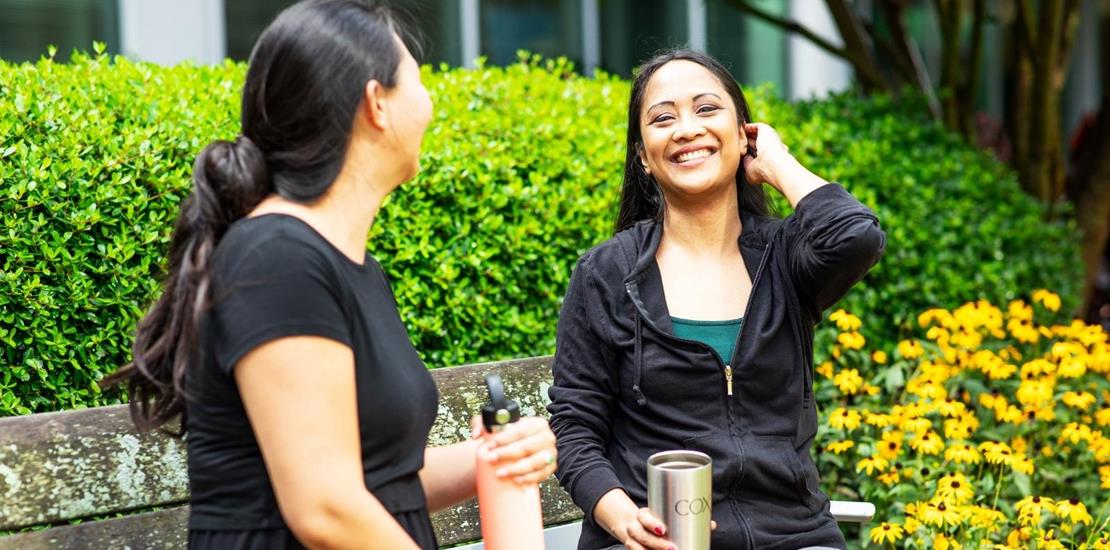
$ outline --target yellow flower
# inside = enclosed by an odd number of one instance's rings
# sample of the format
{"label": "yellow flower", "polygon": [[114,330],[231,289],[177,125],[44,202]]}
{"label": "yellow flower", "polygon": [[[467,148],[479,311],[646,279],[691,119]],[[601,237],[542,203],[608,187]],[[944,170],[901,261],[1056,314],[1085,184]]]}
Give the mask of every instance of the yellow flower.
{"label": "yellow flower", "polygon": [[910,443],[910,447],[922,454],[931,455],[935,455],[941,452],[944,448],[944,441],[934,432],[930,431],[926,431],[911,439]]}
{"label": "yellow flower", "polygon": [[1032,300],[1035,302],[1039,302],[1047,309],[1053,312],[1058,311],[1061,306],[1061,300],[1058,295],[1044,289],[1033,291],[1032,296]]}
{"label": "yellow flower", "polygon": [[858,411],[844,408],[838,408],[833,410],[829,417],[829,425],[834,428],[838,429],[853,430],[860,426],[861,420],[861,416]]}
{"label": "yellow flower", "polygon": [[835,454],[840,454],[846,451],[851,448],[855,445],[854,441],[850,440],[842,440],[829,443],[826,447],[826,451],[831,452]]}
{"label": "yellow flower", "polygon": [[1061,433],[1060,442],[1067,441],[1074,445],[1080,442],[1090,442],[1092,437],[1092,431],[1090,427],[1084,424],[1080,424],[1072,422],[1065,425]]}
{"label": "yellow flower", "polygon": [[1095,414],[1095,420],[1098,425],[1103,426],[1110,426],[1110,406],[1104,404]]}
{"label": "yellow flower", "polygon": [[942,501],[933,500],[926,503],[922,507],[918,509],[918,515],[923,523],[939,527],[961,524],[961,516],[957,506],[952,506]]}
{"label": "yellow flower", "polygon": [[887,460],[879,456],[872,456],[862,459],[857,462],[856,471],[866,471],[867,475],[872,475],[876,471],[884,471],[889,465]]}
{"label": "yellow flower", "polygon": [[980,506],[969,506],[971,513],[970,519],[972,526],[983,528],[989,533],[994,533],[999,531],[1003,525],[1007,524],[1007,518],[1005,514],[998,510],[987,508]]}
{"label": "yellow flower", "polygon": [[864,381],[857,369],[847,369],[839,372],[834,376],[833,381],[834,385],[836,385],[840,392],[846,395],[852,395],[858,392]]}
{"label": "yellow flower", "polygon": [[1016,436],[1011,440],[1009,444],[1012,450],[1016,453],[1023,453],[1027,450],[1028,444],[1026,440],[1021,436]]}
{"label": "yellow flower", "polygon": [[1054,511],[1056,515],[1068,523],[1073,524],[1083,523],[1089,525],[1093,522],[1084,504],[1076,498],[1072,498],[1067,500],[1060,500],[1056,502]]}
{"label": "yellow flower", "polygon": [[901,477],[900,473],[897,468],[892,468],[886,472],[882,473],[877,476],[877,479],[884,484],[888,486],[894,485],[900,481]]}
{"label": "yellow flower", "polygon": [[1055,509],[1052,499],[1047,497],[1033,496],[1028,496],[1016,503],[1015,508],[1018,511],[1020,520],[1022,525],[1037,525],[1040,521],[1042,511],[1046,510],[1053,513]]}
{"label": "yellow flower", "polygon": [[1091,548],[1093,550],[1110,550],[1110,535],[1101,535],[1098,539],[1093,542]]}
{"label": "yellow flower", "polygon": [[888,360],[888,356],[885,352],[880,350],[881,351],[874,351],[871,356],[873,361],[878,364],[886,364]]}
{"label": "yellow flower", "polygon": [[901,539],[904,533],[903,529],[900,524],[884,522],[878,526],[871,529],[870,534],[871,540],[875,543],[882,543],[887,542],[894,543]]}
{"label": "yellow flower", "polygon": [[844,332],[853,331],[857,331],[861,326],[861,321],[858,317],[847,312],[843,309],[839,309],[830,315],[829,318],[831,321],[835,322],[839,330]]}
{"label": "yellow flower", "polygon": [[831,354],[833,358],[839,360],[841,357],[842,353],[840,347],[841,346],[833,346],[832,351],[831,349]]}
{"label": "yellow flower", "polygon": [[899,456],[901,449],[901,445],[904,437],[904,433],[896,430],[882,433],[881,441],[876,444],[879,455],[888,460],[892,460]]}
{"label": "yellow flower", "polygon": [[817,373],[827,378],[831,379],[833,376],[833,364],[829,361],[823,362],[815,369]]}
{"label": "yellow flower", "polygon": [[895,419],[892,415],[883,413],[873,413],[865,410],[864,414],[865,422],[869,425],[881,428],[893,425],[895,423]]}
{"label": "yellow flower", "polygon": [[969,481],[963,474],[957,473],[952,473],[941,477],[938,481],[936,495],[948,503],[953,504],[961,504],[966,503],[971,500],[974,495],[974,491]]}
{"label": "yellow flower", "polygon": [[956,443],[958,444],[949,445],[945,451],[944,456],[945,460],[960,464],[977,464],[982,461],[982,457],[979,451],[972,446],[966,443]]}
{"label": "yellow flower", "polygon": [[1105,489],[1110,489],[1110,465],[1105,466],[1100,466],[1098,471],[1100,478],[1100,488]]}
{"label": "yellow flower", "polygon": [[933,546],[935,550],[961,550],[962,546],[953,539],[951,539],[942,534],[936,534],[933,539]]}
{"label": "yellow flower", "polygon": [[1042,538],[1043,545],[1038,546],[1039,549],[1050,550],[1064,550],[1065,546],[1059,541],[1054,532],[1054,529],[1049,529]]}
{"label": "yellow flower", "polygon": [[1023,453],[1015,453],[1010,462],[1010,466],[1014,471],[1028,475],[1032,475],[1035,470],[1035,463]]}
{"label": "yellow flower", "polygon": [[1006,443],[991,442],[987,441],[979,445],[979,449],[983,454],[988,463],[993,464],[1007,464],[1011,463],[1013,452]]}
{"label": "yellow flower", "polygon": [[986,363],[981,367],[982,372],[988,376],[992,380],[1001,380],[1010,378],[1017,370],[1016,365],[999,360]]}
{"label": "yellow flower", "polygon": [[1061,399],[1064,403],[1066,405],[1075,409],[1086,411],[1095,403],[1096,397],[1092,394],[1088,392],[1077,392],[1069,391],[1064,393]]}
{"label": "yellow flower", "polygon": [[840,345],[849,350],[858,350],[863,348],[867,342],[865,338],[860,332],[846,332],[838,335],[837,340]]}
{"label": "yellow flower", "polygon": [[903,340],[898,343],[897,348],[898,353],[905,359],[912,360],[922,356],[924,354],[924,350],[921,344],[917,341]]}

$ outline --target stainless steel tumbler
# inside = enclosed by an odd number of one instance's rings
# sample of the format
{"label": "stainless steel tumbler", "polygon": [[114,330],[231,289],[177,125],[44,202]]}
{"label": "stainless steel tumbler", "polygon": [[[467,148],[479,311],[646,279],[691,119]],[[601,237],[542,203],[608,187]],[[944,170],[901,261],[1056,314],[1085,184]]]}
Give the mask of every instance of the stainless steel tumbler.
{"label": "stainless steel tumbler", "polygon": [[710,550],[712,503],[712,459],[707,455],[696,451],[676,450],[657,453],[648,458],[647,465],[648,507],[667,527],[667,537],[681,550]]}

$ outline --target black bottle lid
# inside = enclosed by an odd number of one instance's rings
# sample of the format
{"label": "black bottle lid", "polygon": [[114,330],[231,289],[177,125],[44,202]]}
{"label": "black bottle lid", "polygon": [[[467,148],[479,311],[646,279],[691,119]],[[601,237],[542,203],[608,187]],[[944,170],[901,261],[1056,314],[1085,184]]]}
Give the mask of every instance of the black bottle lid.
{"label": "black bottle lid", "polygon": [[518,421],[520,417],[520,410],[519,405],[516,401],[508,400],[504,393],[503,386],[500,376],[496,374],[491,374],[486,377],[486,385],[490,399],[490,402],[483,406],[481,412],[483,424],[486,431],[493,431],[498,428],[502,428],[511,423]]}

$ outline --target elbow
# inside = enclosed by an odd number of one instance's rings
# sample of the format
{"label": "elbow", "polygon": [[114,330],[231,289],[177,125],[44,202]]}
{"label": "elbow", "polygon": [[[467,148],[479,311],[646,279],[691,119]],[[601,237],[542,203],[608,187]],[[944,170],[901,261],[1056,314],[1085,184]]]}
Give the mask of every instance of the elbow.
{"label": "elbow", "polygon": [[343,544],[347,515],[344,510],[351,509],[337,500],[318,499],[313,502],[307,502],[296,505],[287,510],[282,508],[282,515],[283,519],[298,541],[307,548],[314,549],[325,549],[338,548]]}

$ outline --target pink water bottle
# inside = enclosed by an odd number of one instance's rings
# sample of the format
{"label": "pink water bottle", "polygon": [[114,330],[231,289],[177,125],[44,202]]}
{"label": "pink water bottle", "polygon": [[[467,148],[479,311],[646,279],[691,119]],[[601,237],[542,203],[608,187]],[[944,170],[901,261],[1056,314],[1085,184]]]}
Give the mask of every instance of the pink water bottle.
{"label": "pink water bottle", "polygon": [[[488,453],[480,446],[476,458],[476,472],[481,531],[485,550],[544,550],[542,510],[538,484],[521,485],[509,478],[498,478],[495,474],[496,469],[506,464],[487,461]],[[483,438],[488,440],[492,435],[519,420],[520,412],[518,403],[506,399],[500,377],[495,374],[486,377],[486,383],[491,401],[482,408],[482,418],[484,427]]]}

